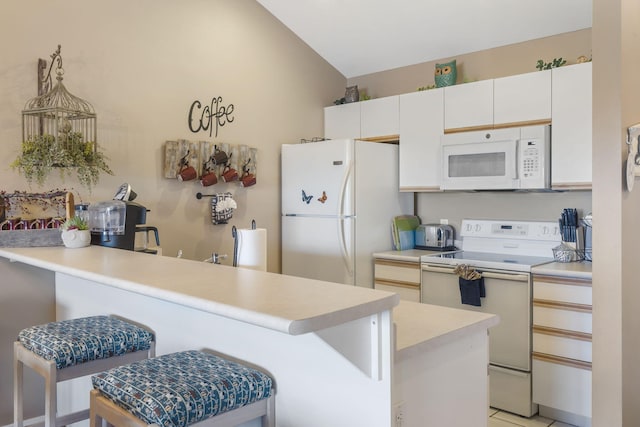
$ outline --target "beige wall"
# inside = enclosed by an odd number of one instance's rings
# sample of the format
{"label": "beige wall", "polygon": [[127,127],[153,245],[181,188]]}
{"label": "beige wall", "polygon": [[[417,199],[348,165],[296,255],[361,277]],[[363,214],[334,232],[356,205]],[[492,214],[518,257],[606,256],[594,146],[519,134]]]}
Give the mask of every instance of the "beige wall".
{"label": "beige wall", "polygon": [[640,391],[640,366],[637,361],[640,350],[640,312],[637,305],[640,295],[638,254],[640,250],[640,228],[637,224],[640,217],[640,191],[636,188],[631,194],[624,189],[624,166],[627,154],[626,128],[640,121],[640,105],[637,98],[640,88],[637,71],[640,66],[639,38],[636,26],[640,20],[640,6],[636,0],[595,0],[593,30],[594,70],[594,123],[594,182],[593,199],[594,217],[607,224],[606,230],[596,230],[594,238],[594,285],[593,378],[594,426],[640,426],[640,408],[637,401]]}
{"label": "beige wall", "polygon": [[438,60],[348,79],[348,85],[356,85],[370,96],[374,98],[412,92],[423,86],[433,85],[435,64],[456,59],[458,71],[458,82],[482,80],[536,71],[536,64],[539,58],[549,63],[552,59],[562,57],[570,64],[575,63],[579,56],[591,57],[591,29],[586,29],[569,33],[472,53]]}
{"label": "beige wall", "polygon": [[[0,7],[0,95],[0,140],[3,148],[0,154],[0,191],[29,190],[25,180],[8,166],[18,153],[21,137],[21,111],[27,101],[36,95],[36,64],[38,58],[47,58],[61,44],[65,70],[64,83],[70,92],[91,102],[98,113],[98,138],[108,156],[115,176],[104,176],[91,195],[73,179],[62,182],[54,175],[42,189],[34,185],[32,192],[60,188],[72,189],[83,202],[110,200],[120,184],[128,181],[139,195],[136,201],[149,208],[148,223],[158,226],[164,255],[175,256],[179,248],[188,259],[206,259],[214,252],[230,255],[225,263],[231,263],[233,247],[231,227],[248,228],[252,219],[268,230],[268,270],[280,271],[280,199],[279,195],[280,145],[323,134],[322,108],[344,93],[345,78],[318,56],[253,0],[152,0],[87,2],[82,0],[5,0]],[[218,184],[205,190],[207,194],[227,190],[233,192],[239,206],[229,225],[212,225],[209,220],[209,199],[197,200],[195,194],[203,189],[194,182],[185,183],[162,178],[161,168],[164,141],[178,138],[244,144],[258,148],[258,185],[244,189],[235,184]],[[205,132],[194,134],[187,127],[188,108],[195,99],[207,104],[216,96],[222,96],[224,104],[235,104],[234,122],[219,129],[218,138],[211,137]]]}

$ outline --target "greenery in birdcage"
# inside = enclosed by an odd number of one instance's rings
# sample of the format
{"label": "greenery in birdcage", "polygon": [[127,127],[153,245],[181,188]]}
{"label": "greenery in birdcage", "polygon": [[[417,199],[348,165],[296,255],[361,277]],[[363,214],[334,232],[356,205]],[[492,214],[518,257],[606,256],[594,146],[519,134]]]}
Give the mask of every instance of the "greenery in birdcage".
{"label": "greenery in birdcage", "polygon": [[90,190],[98,183],[100,172],[114,175],[106,162],[107,158],[102,152],[98,150],[95,143],[90,141],[83,141],[83,135],[79,132],[60,132],[57,139],[52,135],[48,134],[31,136],[22,143],[22,153],[11,163],[11,167],[24,176],[30,184],[35,181],[38,185],[43,185],[47,177],[54,169],[58,169],[62,180],[67,176],[71,176],[74,170],[79,182]]}

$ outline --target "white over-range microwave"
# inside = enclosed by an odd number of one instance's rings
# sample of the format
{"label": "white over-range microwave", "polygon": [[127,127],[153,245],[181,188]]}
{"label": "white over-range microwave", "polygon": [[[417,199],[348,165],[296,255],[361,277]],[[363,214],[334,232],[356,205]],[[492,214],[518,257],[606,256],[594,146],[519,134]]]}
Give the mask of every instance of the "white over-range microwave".
{"label": "white over-range microwave", "polygon": [[550,149],[551,125],[528,126],[446,134],[441,139],[442,169],[441,190],[490,190],[545,189],[550,188]]}

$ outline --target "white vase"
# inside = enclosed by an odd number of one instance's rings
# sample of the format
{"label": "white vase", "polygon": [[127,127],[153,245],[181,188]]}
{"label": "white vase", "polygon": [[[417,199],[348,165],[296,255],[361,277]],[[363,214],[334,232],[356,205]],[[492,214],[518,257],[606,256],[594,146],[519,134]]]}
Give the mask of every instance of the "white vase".
{"label": "white vase", "polygon": [[63,230],[61,234],[62,239],[64,244],[67,248],[79,248],[89,246],[91,239],[90,230],[80,230],[74,229],[72,230]]}

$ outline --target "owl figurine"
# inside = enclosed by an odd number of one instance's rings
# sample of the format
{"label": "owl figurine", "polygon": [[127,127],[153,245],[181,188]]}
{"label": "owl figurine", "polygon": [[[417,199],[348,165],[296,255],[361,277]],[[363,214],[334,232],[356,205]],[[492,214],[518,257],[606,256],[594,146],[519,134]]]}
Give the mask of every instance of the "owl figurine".
{"label": "owl figurine", "polygon": [[456,59],[447,63],[435,65],[435,83],[436,87],[443,87],[453,85],[455,85],[457,78],[457,74]]}

